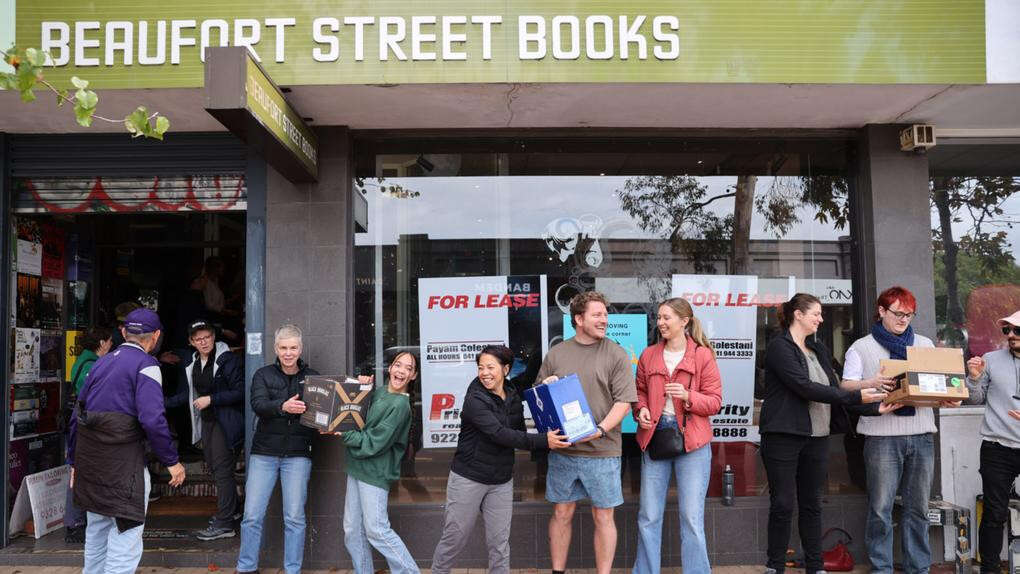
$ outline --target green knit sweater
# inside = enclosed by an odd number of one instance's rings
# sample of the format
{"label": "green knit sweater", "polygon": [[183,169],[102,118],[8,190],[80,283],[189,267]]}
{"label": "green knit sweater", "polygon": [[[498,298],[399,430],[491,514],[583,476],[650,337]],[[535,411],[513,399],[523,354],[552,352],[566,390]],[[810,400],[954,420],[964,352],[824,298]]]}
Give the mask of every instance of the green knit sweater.
{"label": "green knit sweater", "polygon": [[343,432],[342,438],[346,446],[346,471],[348,475],[360,481],[388,490],[391,483],[399,479],[400,463],[408,444],[411,411],[409,397],[404,394],[390,393],[386,387],[379,387],[374,393],[365,424],[364,429]]}

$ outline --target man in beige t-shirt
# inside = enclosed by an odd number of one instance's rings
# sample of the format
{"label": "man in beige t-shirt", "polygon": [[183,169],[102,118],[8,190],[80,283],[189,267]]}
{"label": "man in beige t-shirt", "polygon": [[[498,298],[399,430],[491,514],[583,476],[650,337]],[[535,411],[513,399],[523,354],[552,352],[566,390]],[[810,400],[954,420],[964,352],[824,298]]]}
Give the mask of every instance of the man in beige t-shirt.
{"label": "man in beige t-shirt", "polygon": [[544,360],[537,379],[539,383],[547,383],[573,373],[578,375],[593,417],[597,424],[597,433],[549,456],[546,491],[546,498],[555,505],[549,526],[550,548],[553,574],[560,574],[565,570],[572,529],[572,520],[577,501],[586,498],[591,500],[594,523],[594,542],[597,574],[610,574],[617,538],[613,508],[623,503],[620,472],[621,438],[620,423],[637,397],[629,354],[621,347],[605,337],[608,324],[608,302],[602,294],[592,291],[577,295],[570,302],[571,319],[575,328],[575,336],[550,349]]}

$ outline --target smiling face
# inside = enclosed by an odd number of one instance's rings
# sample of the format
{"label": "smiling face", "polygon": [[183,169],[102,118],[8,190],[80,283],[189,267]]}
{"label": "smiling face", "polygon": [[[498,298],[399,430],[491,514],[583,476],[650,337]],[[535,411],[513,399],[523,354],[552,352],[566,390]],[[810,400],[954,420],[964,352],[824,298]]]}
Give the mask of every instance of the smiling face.
{"label": "smiling face", "polygon": [[300,358],[302,349],[301,340],[297,338],[281,338],[275,345],[275,352],[283,368],[289,370],[296,369],[298,360]]}
{"label": "smiling face", "polygon": [[478,377],[480,381],[487,390],[498,393],[501,392],[506,377],[511,367],[501,364],[497,358],[492,355],[483,353],[479,358],[478,363]]}
{"label": "smiling face", "polygon": [[910,308],[905,308],[900,301],[893,301],[888,308],[878,307],[878,313],[883,326],[887,331],[900,336],[909,326],[911,321],[914,316],[914,309]]}
{"label": "smiling face", "polygon": [[586,306],[583,314],[575,315],[574,320],[576,324],[576,335],[579,342],[589,344],[605,338],[608,321],[608,312],[605,305],[599,301],[589,301]]}
{"label": "smiling face", "polygon": [[657,327],[663,339],[668,341],[678,338],[686,337],[686,326],[690,321],[690,317],[681,317],[671,306],[663,304],[658,308]]}
{"label": "smiling face", "polygon": [[407,352],[403,352],[396,356],[388,368],[389,380],[388,387],[390,392],[401,393],[407,393],[410,384],[416,376],[416,362],[414,356]]}
{"label": "smiling face", "polygon": [[823,320],[821,304],[817,303],[811,303],[806,312],[795,310],[794,315],[795,322],[800,325],[803,331],[808,335],[816,333]]}

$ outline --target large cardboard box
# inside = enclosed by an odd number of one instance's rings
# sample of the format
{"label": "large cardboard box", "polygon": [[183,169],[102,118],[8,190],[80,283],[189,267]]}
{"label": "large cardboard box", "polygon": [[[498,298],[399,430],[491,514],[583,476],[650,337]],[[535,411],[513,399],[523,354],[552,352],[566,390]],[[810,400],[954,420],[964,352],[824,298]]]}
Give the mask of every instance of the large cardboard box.
{"label": "large cardboard box", "polygon": [[917,406],[937,406],[942,401],[956,401],[969,397],[965,382],[965,367],[962,349],[945,348],[907,347],[907,360],[884,359],[880,361],[880,374],[895,380],[898,386],[889,393],[884,402],[889,403],[900,403]]}
{"label": "large cardboard box", "polygon": [[313,375],[306,377],[303,385],[302,400],[306,405],[306,410],[301,416],[300,421],[302,425],[325,431],[337,431],[358,430],[363,429],[371,403],[374,387],[372,383],[362,384],[356,378]]}
{"label": "large cardboard box", "polygon": [[551,383],[537,385],[525,391],[525,396],[538,431],[544,433],[552,429],[560,429],[569,442],[574,442],[597,433],[596,422],[592,415],[577,374],[571,374]]}

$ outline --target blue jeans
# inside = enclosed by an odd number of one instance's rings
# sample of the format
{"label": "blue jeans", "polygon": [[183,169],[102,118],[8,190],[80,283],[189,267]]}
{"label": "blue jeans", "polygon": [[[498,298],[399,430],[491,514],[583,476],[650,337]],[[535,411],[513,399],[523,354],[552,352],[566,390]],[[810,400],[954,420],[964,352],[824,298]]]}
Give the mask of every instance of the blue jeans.
{"label": "blue jeans", "polygon": [[302,568],[305,533],[305,504],[307,496],[307,486],[312,466],[311,459],[306,457],[280,457],[252,454],[248,460],[244,515],[241,525],[241,545],[236,570],[245,572],[258,570],[262,535],[262,528],[267,506],[279,476],[281,486],[284,529],[284,570],[289,574],[298,574]]}
{"label": "blue jeans", "polygon": [[[134,574],[142,556],[143,546],[142,536],[144,528],[143,524],[122,532],[118,529],[115,518],[87,511],[87,522],[83,574]],[[143,470],[145,501],[146,510],[151,485],[149,473]]]}
{"label": "blue jeans", "polygon": [[867,436],[864,448],[869,500],[869,510],[866,523],[866,545],[873,573],[893,573],[893,527],[892,512],[897,491],[902,495],[902,543],[904,570],[907,574],[928,573],[931,562],[927,511],[934,471],[933,434],[927,433],[915,435],[891,436]]}
{"label": "blue jeans", "polygon": [[345,545],[351,557],[355,574],[373,574],[374,570],[372,555],[373,546],[385,559],[391,574],[419,573],[419,569],[403,542],[391,528],[388,518],[388,491],[348,476],[346,490],[343,523]]}
{"label": "blue jeans", "polygon": [[[708,557],[704,528],[704,505],[710,479],[712,454],[710,445],[706,445],[671,460],[652,460],[645,451],[642,456],[640,502],[638,521],[638,545],[633,574],[656,574],[660,573],[663,515],[672,474],[676,475],[679,510],[682,566],[684,574],[708,574],[711,570]],[[657,427],[677,425],[675,417],[662,416]]]}

